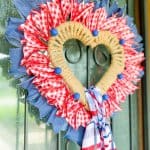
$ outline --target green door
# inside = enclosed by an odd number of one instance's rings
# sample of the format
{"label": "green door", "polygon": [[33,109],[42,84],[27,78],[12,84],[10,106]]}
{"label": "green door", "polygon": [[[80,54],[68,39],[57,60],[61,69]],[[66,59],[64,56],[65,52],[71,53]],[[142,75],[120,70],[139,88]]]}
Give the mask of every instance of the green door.
{"label": "green door", "polygon": [[[48,126],[44,123],[39,120],[38,110],[27,104],[26,101],[27,92],[23,89],[19,88],[18,82],[10,78],[8,74],[9,62],[8,50],[10,46],[6,41],[4,37],[5,28],[6,24],[6,19],[11,16],[18,16],[17,12],[12,4],[11,0],[0,0],[0,11],[1,9],[0,18],[0,145],[1,149],[10,150],[80,150],[79,146],[63,138],[65,137],[63,132],[56,134],[51,130],[51,126]],[[93,85],[99,80],[99,76],[102,76],[107,69],[110,63],[110,56],[105,47],[102,45],[97,46],[94,50],[91,50],[90,47],[86,47],[76,40],[69,40],[64,46],[64,54],[68,63],[72,70],[81,82],[86,86]],[[138,137],[138,113],[137,94],[129,97],[127,100],[122,106],[123,111],[115,114],[111,120],[112,129],[114,137],[118,150],[140,150],[139,148],[138,141],[140,137]],[[128,10],[129,14],[133,16],[134,14],[132,9],[135,4],[134,0],[128,0]],[[121,6],[125,4],[125,0],[118,0]]]}

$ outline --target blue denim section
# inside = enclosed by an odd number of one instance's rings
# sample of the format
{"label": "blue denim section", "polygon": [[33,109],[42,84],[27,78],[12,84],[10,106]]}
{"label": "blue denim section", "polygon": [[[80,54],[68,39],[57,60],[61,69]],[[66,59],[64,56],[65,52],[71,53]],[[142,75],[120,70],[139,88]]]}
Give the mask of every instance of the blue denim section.
{"label": "blue denim section", "polygon": [[107,8],[109,4],[109,0],[96,0],[98,1],[94,1],[95,5],[95,9],[96,9],[100,8],[105,7],[107,11]]}
{"label": "blue denim section", "polygon": [[135,39],[134,40],[138,43],[131,46],[135,49],[136,49],[136,51],[140,52],[144,50],[143,45],[144,44],[139,42],[142,42],[143,38],[142,40],[141,34],[140,36],[139,33],[138,33],[136,25],[134,23],[134,19],[131,17],[127,16],[127,24],[131,29],[131,30],[135,35]]}
{"label": "blue denim section", "polygon": [[55,107],[51,106],[52,107],[52,111],[49,115],[48,119],[47,124],[52,124],[54,132],[57,133],[59,133],[61,131],[66,131],[68,128],[68,124],[64,118],[57,117],[56,115],[57,109]]}
{"label": "blue denim section", "polygon": [[108,17],[110,17],[114,14],[117,14],[118,17],[122,16],[124,12],[124,9],[126,8],[120,8],[116,1],[113,1],[115,2],[111,5],[107,11],[108,11],[107,14],[108,12]]}
{"label": "blue denim section", "polygon": [[24,67],[20,66],[20,62],[23,54],[22,53],[22,49],[20,48],[11,48],[9,52],[10,58],[10,68],[9,72],[11,76],[12,74],[15,78],[19,78],[25,75],[26,75],[26,69]]}
{"label": "blue denim section", "polygon": [[82,143],[83,137],[84,136],[85,128],[81,127],[80,126],[78,130],[76,130],[71,127],[69,127],[65,136],[65,138],[70,139],[72,141],[76,141],[81,147]]}
{"label": "blue denim section", "polygon": [[25,22],[24,21],[23,19],[13,18],[9,18],[7,28],[5,34],[6,38],[10,44],[11,44],[16,47],[21,47],[21,45],[20,41],[23,37],[23,33],[21,33],[18,29],[19,25],[20,25]]}
{"label": "blue denim section", "polygon": [[57,133],[61,131],[67,131],[66,135],[64,136],[68,139],[74,142],[79,144],[80,146],[82,143],[82,141],[84,130],[83,126],[76,130],[71,127],[66,121],[65,119],[57,116],[56,115],[57,110],[56,107],[52,106],[48,104],[47,103],[46,99],[42,97],[36,88],[32,83],[34,77],[25,77],[20,80],[21,81],[20,86],[23,88],[28,90],[28,95],[27,100],[29,103],[37,108],[38,108],[40,115],[40,119],[46,118],[46,123],[49,124],[47,125],[52,124],[53,129],[55,133]]}
{"label": "blue denim section", "polygon": [[17,9],[20,15],[24,18],[26,18],[29,14],[32,9],[34,9],[38,8],[40,4],[45,3],[48,1],[51,1],[49,0],[13,0],[13,2]]}

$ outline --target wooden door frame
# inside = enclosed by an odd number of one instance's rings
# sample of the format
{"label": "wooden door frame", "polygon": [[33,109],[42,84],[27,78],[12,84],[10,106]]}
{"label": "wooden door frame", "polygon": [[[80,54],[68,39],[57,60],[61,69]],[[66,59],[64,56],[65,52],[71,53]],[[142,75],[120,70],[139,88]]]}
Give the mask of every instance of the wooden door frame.
{"label": "wooden door frame", "polygon": [[[144,39],[143,42],[144,42],[145,52],[144,50],[145,54],[146,60],[143,65],[145,65],[145,75],[142,81],[139,85],[140,88],[139,89],[137,93],[138,109],[138,142],[139,150],[146,150],[150,149],[150,107],[150,91],[149,93],[150,85],[150,27],[150,0],[143,0],[145,1],[138,0],[134,0],[132,5],[134,10],[134,14],[132,14],[135,18],[136,26],[137,24],[138,29],[142,35]],[[128,0],[128,3],[130,3],[133,1]]]}
{"label": "wooden door frame", "polygon": [[[142,81],[139,85],[139,90],[137,92],[137,97],[138,109],[137,107],[138,111],[138,138],[139,136],[138,140],[138,144],[139,148],[137,149],[141,150],[144,150],[144,120],[143,122],[144,118],[144,109],[143,105],[144,107],[143,102],[144,102],[143,95],[143,88]],[[143,37],[144,36],[143,31],[142,16],[144,16],[140,14],[144,14],[142,12],[143,9],[141,4],[141,0],[134,0],[134,8],[135,12],[134,10],[135,21],[138,29],[140,33],[140,35],[141,33]]]}
{"label": "wooden door frame", "polygon": [[145,75],[143,83],[143,97],[144,103],[143,107],[144,117],[144,137],[145,150],[149,150],[150,148],[150,113],[150,91],[149,93],[150,85],[150,27],[150,0],[143,0],[145,1],[141,1],[141,9],[143,13],[141,15],[142,20],[141,20],[143,32],[144,34],[145,54],[146,59],[145,64]]}
{"label": "wooden door frame", "polygon": [[145,0],[143,1],[139,0],[135,0],[135,12],[136,24],[137,24],[144,39],[143,41],[144,43],[145,51],[144,49],[146,61],[142,64],[145,66],[145,75],[140,86],[141,87],[139,91],[138,92],[138,109],[139,115],[138,120],[139,130],[138,128],[139,134],[139,150],[149,150],[150,148],[150,107],[150,91],[149,93],[150,85],[150,28],[149,30],[150,22],[150,0]]}
{"label": "wooden door frame", "polygon": [[[145,120],[144,116],[145,118],[144,114],[145,108],[144,101],[145,103],[144,96],[145,95],[144,93],[145,89],[143,88],[145,87],[143,83],[144,83],[145,78],[142,79],[144,80],[140,83],[139,84],[139,90],[137,92],[137,106],[138,118],[137,122],[138,126],[138,150],[148,150],[145,145],[146,145],[145,140],[145,135],[144,131],[145,127],[144,118]],[[139,0],[135,0],[131,1],[132,0],[127,0],[128,2],[128,6],[132,6],[130,7],[128,7],[128,12],[131,16],[135,18],[135,22],[139,32],[140,32],[140,33],[144,38],[145,40],[144,32],[145,26],[143,26],[144,18],[143,16],[145,16],[143,11],[145,7],[144,5],[144,1]]]}

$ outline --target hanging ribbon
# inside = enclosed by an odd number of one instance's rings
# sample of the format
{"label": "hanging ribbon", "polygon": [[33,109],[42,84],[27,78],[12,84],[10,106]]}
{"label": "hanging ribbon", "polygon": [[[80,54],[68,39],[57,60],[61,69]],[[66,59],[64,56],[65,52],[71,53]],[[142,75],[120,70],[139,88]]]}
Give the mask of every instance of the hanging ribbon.
{"label": "hanging ribbon", "polygon": [[103,104],[102,96],[100,93],[99,89],[98,89],[94,87],[90,87],[86,92],[86,96],[92,116],[92,118],[90,122],[87,126],[85,132],[82,145],[82,150],[116,150],[116,147],[114,142],[113,141],[110,125],[108,122],[108,120],[106,118],[105,108]]}

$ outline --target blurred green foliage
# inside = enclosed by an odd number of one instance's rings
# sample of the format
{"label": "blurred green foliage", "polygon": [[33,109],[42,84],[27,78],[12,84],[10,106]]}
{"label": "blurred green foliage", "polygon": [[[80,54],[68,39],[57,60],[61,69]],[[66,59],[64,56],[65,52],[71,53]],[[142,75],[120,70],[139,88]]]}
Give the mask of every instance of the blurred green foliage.
{"label": "blurred green foliage", "polygon": [[7,21],[10,16],[14,17],[19,16],[16,10],[16,9],[12,3],[12,0],[0,0],[0,11],[1,9],[0,16],[0,38],[2,38],[4,36],[6,24],[7,24]]}

